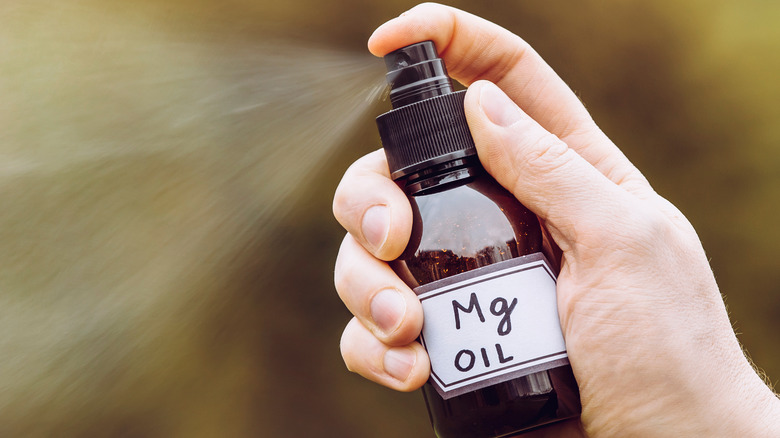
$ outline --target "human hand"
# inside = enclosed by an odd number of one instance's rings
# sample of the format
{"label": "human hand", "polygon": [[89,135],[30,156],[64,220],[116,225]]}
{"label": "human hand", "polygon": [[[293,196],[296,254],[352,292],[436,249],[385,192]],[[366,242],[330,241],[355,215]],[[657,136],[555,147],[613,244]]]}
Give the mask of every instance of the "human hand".
{"label": "human hand", "polygon": [[[372,52],[379,57],[402,46],[433,39],[453,78],[469,86],[465,102],[466,115],[483,165],[498,181],[541,218],[563,254],[557,289],[559,314],[571,364],[580,388],[583,425],[589,436],[779,436],[780,403],[753,370],[740,349],[698,236],[682,214],[653,190],[642,175],[597,127],[575,95],[522,39],[499,27],[462,11],[426,3],[379,27],[368,43]],[[346,173],[334,199],[334,214],[349,232],[340,250],[335,276],[337,291],[354,316],[342,336],[342,354],[349,369],[396,390],[415,390],[427,380],[430,365],[426,353],[416,341],[422,324],[422,309],[414,294],[384,262],[398,257],[409,240],[412,218],[410,207],[403,192],[390,180],[384,154],[380,150],[357,161]],[[554,436],[563,429],[547,429],[539,431]],[[577,429],[570,423],[565,426],[570,433]]]}

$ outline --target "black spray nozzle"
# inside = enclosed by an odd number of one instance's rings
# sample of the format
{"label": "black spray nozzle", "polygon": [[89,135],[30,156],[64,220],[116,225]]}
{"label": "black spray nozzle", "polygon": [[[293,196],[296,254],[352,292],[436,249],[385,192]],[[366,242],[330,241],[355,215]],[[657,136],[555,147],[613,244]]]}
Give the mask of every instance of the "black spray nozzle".
{"label": "black spray nozzle", "polygon": [[434,165],[476,155],[476,149],[467,124],[464,107],[465,91],[453,92],[452,84],[443,61],[438,56],[434,45],[430,40],[401,48],[383,57],[388,70],[387,78],[391,88],[390,95],[393,109],[376,118],[392,179],[399,179]]}
{"label": "black spray nozzle", "polygon": [[387,81],[391,88],[390,97],[393,108],[397,108],[433,97],[453,93],[453,86],[443,62],[438,56],[434,43],[429,40],[404,47],[388,54],[384,58],[387,69]]}

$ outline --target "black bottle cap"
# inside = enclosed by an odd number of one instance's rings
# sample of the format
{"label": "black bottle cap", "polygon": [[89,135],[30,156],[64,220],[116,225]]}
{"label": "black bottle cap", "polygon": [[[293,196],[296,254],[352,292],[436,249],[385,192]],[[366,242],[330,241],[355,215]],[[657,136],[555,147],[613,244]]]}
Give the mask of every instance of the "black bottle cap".
{"label": "black bottle cap", "polygon": [[388,70],[387,79],[391,88],[390,95],[393,110],[377,117],[377,124],[393,179],[397,179],[430,166],[470,155],[476,155],[476,150],[466,120],[463,103],[466,91],[454,92],[443,61],[439,58],[432,40],[403,47],[383,57]]}

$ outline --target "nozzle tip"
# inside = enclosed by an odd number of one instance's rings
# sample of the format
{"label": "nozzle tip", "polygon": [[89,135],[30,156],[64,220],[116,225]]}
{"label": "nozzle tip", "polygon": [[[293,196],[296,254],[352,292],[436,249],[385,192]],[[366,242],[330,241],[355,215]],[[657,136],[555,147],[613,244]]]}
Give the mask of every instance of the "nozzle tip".
{"label": "nozzle tip", "polygon": [[452,84],[443,61],[439,58],[434,43],[430,41],[423,41],[399,49],[387,54],[384,58],[387,69],[387,80],[391,87],[390,95],[393,108],[397,108],[403,106],[429,98],[446,94],[453,93]]}
{"label": "nozzle tip", "polygon": [[396,50],[388,54],[384,57],[385,63],[388,71],[391,71],[406,67],[423,62],[438,59],[438,55],[433,41],[423,41]]}

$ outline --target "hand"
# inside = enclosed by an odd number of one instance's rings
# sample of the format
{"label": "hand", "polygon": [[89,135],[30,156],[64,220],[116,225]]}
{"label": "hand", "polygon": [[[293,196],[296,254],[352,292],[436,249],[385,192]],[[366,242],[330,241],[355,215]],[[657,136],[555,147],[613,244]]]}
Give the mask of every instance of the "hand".
{"label": "hand", "polygon": [[[654,192],[644,177],[594,123],[577,98],[526,42],[500,27],[459,10],[426,3],[379,27],[369,41],[369,48],[377,57],[414,42],[433,39],[453,78],[469,86],[465,102],[467,118],[484,166],[498,181],[540,217],[563,253],[557,291],[559,314],[571,364],[581,390],[582,425],[589,436],[780,436],[780,403],[747,362],[732,329],[716,283],[696,233],[681,212]],[[415,340],[420,331],[423,313],[415,295],[384,262],[399,256],[409,239],[412,218],[406,195],[390,180],[383,153],[379,150],[355,162],[345,174],[334,199],[334,215],[349,232],[340,249],[334,280],[340,296],[355,317],[346,327],[340,348],[348,368],[367,378],[394,389],[408,391],[420,387],[430,374],[427,354]],[[551,436],[562,429],[541,429]]]}

